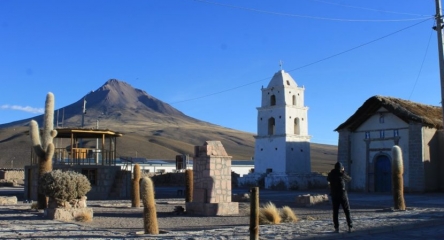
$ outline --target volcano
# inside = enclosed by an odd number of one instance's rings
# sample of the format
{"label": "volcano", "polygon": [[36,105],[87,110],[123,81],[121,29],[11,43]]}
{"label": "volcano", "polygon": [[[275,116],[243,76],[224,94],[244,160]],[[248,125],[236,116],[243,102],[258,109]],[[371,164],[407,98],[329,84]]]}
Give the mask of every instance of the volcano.
{"label": "volcano", "polygon": [[[114,79],[110,79],[103,85],[96,90],[89,93],[72,104],[55,110],[55,123],[58,127],[79,128],[96,128],[99,122],[99,129],[110,129],[124,134],[118,139],[117,152],[118,156],[144,157],[148,159],[174,159],[177,154],[185,154],[194,155],[194,146],[199,146],[208,140],[221,141],[229,155],[235,160],[251,160],[254,155],[254,138],[253,134],[216,125],[190,117],[166,103],[150,95],[143,90],[134,88],[126,82]],[[43,114],[35,117],[0,125],[0,168],[22,167],[30,163],[31,144],[27,134],[29,121],[34,118],[42,127],[43,119]],[[312,143],[312,157],[328,162],[328,169],[336,160],[337,146],[325,145]],[[59,140],[54,143],[62,147],[68,144]],[[82,121],[83,104],[86,104],[86,111]],[[94,142],[87,143],[86,144],[94,145]],[[42,96],[43,103],[46,96]],[[313,171],[317,168],[312,166]]]}

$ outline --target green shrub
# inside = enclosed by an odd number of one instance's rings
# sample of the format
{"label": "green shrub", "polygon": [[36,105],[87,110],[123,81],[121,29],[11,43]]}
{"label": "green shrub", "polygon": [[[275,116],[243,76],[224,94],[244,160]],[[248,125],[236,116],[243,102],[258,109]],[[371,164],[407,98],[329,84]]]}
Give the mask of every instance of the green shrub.
{"label": "green shrub", "polygon": [[51,198],[55,199],[59,201],[66,201],[68,202],[72,200],[78,199],[84,196],[91,190],[91,186],[89,181],[86,176],[80,173],[72,171],[66,171],[56,170],[44,174],[39,180],[39,192],[44,195]]}

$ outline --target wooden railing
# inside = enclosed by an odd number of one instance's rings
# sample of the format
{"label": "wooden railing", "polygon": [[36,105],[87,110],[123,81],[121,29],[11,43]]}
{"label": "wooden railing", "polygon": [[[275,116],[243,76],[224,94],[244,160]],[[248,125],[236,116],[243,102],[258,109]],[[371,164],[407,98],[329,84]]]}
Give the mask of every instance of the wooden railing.
{"label": "wooden railing", "polygon": [[[116,166],[116,155],[114,151],[106,150],[103,151],[99,149],[91,148],[73,148],[72,151],[67,151],[66,148],[56,148],[54,154],[53,159],[53,163],[58,164],[81,165],[95,165]],[[31,165],[35,165],[38,164],[38,159],[34,152],[35,151],[31,151]]]}

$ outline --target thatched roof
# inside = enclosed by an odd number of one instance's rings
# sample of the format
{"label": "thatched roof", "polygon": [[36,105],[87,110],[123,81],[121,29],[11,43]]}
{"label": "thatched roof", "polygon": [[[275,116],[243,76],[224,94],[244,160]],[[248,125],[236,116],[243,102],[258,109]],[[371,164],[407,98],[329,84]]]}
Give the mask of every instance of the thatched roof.
{"label": "thatched roof", "polygon": [[352,131],[356,130],[359,126],[375,113],[379,109],[383,107],[407,123],[414,122],[421,123],[426,126],[441,129],[443,125],[442,120],[442,109],[441,107],[422,104],[397,98],[380,96],[377,95],[370,98],[350,117],[343,123],[334,130],[337,131],[344,129],[348,129]]}

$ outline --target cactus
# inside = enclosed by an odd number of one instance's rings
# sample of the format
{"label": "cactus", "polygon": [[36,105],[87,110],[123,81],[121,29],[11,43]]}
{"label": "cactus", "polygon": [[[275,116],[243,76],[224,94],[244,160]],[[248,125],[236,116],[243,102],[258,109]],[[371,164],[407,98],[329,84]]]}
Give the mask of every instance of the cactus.
{"label": "cactus", "polygon": [[144,223],[144,228],[145,234],[159,234],[159,232],[157,220],[157,216],[155,204],[154,191],[154,187],[152,182],[150,178],[148,177],[144,177],[141,181],[141,196],[144,207],[143,213]]}
{"label": "cactus", "polygon": [[189,169],[188,168],[185,172],[185,176],[186,180],[185,184],[185,193],[186,191],[185,198],[185,202],[192,202],[193,200],[193,187],[194,189],[193,180],[193,170]]}
{"label": "cactus", "polygon": [[140,207],[140,183],[141,173],[140,166],[139,164],[135,164],[133,169],[134,175],[132,182],[132,207]]}
{"label": "cactus", "polygon": [[[45,173],[52,171],[52,159],[55,151],[53,141],[57,134],[57,131],[53,129],[54,125],[54,96],[50,91],[47,95],[45,103],[45,109],[42,134],[40,137],[40,130],[38,124],[35,120],[31,120],[30,125],[29,123],[32,146],[38,158],[38,164],[39,168],[38,172],[38,176],[39,180]],[[38,201],[39,209],[43,209],[47,207],[47,200],[45,194],[38,193]]]}
{"label": "cactus", "polygon": [[396,145],[392,147],[392,181],[393,191],[394,209],[402,210],[406,209],[404,197],[403,184],[403,160],[401,148]]}
{"label": "cactus", "polygon": [[249,230],[250,234],[250,240],[258,240],[259,238],[259,189],[258,187],[254,187],[250,189],[250,226]]}

